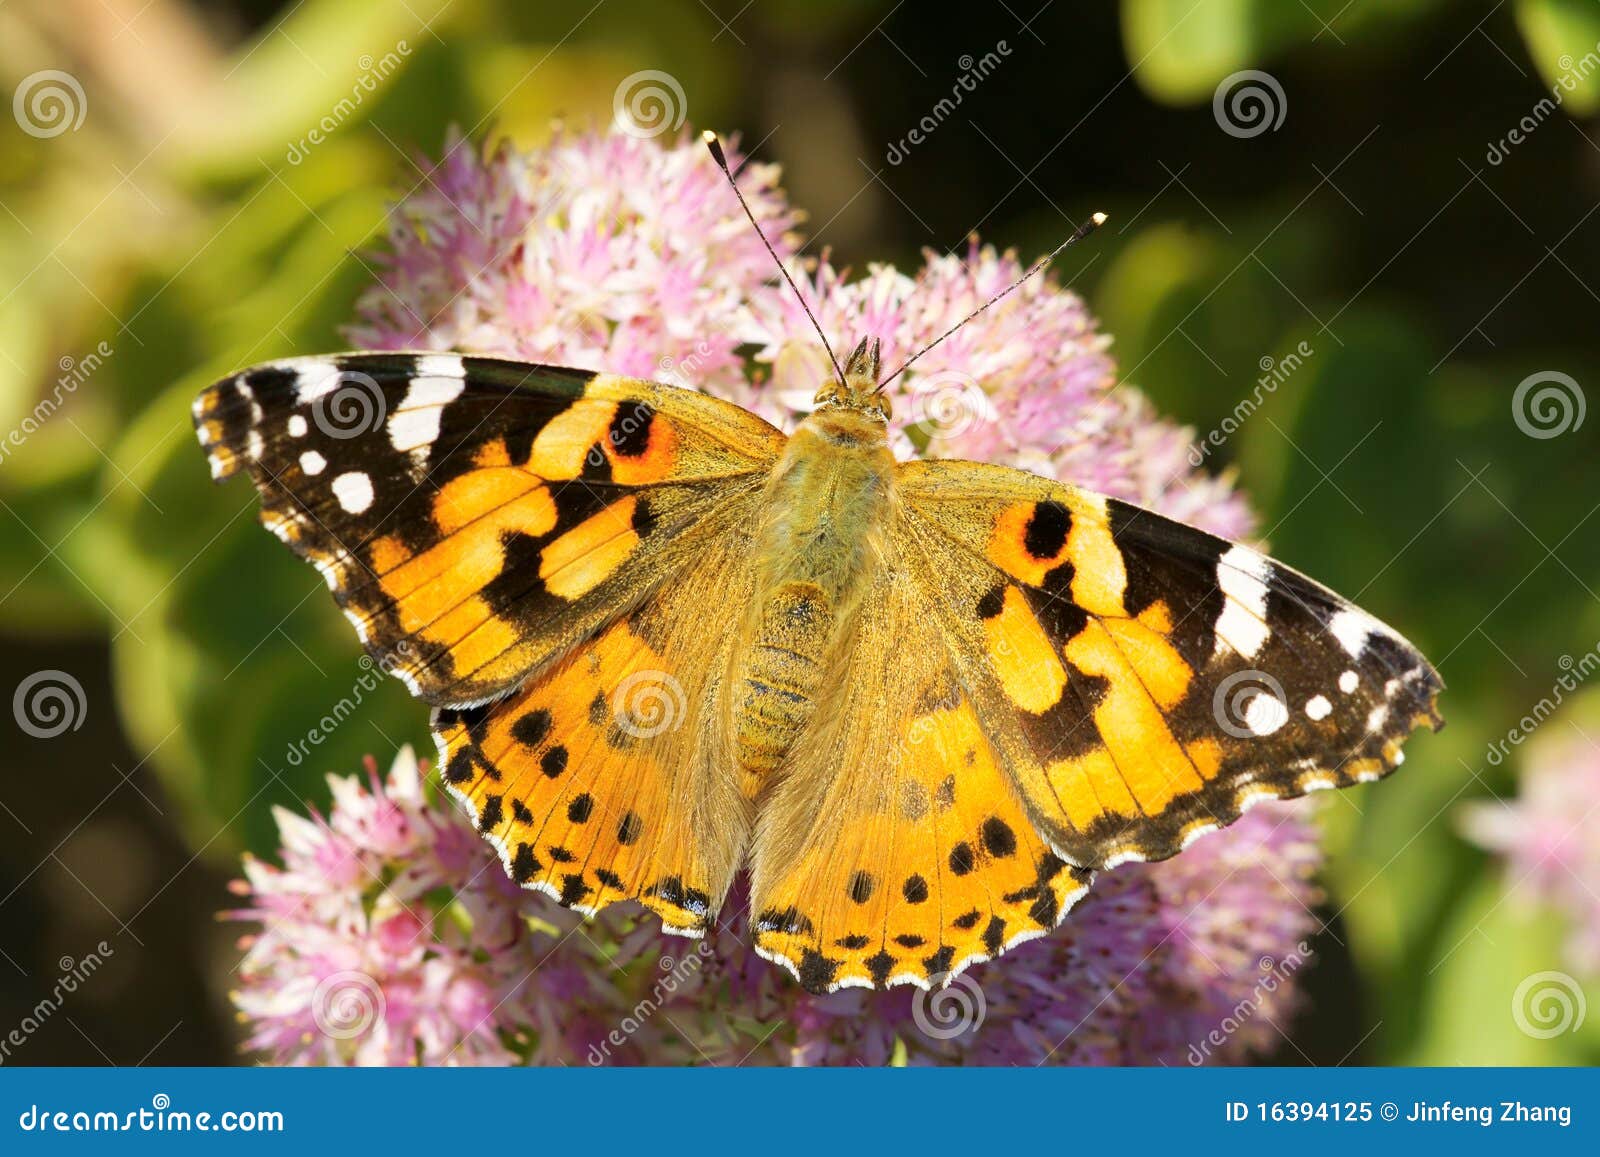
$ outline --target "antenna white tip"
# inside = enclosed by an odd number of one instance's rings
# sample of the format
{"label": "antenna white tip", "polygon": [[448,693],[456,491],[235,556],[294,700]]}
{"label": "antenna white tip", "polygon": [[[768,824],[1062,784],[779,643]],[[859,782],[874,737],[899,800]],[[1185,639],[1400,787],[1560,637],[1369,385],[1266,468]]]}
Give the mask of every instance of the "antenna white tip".
{"label": "antenna white tip", "polygon": [[1108,218],[1104,212],[1096,212],[1092,214],[1091,219],[1096,227],[1103,225]]}

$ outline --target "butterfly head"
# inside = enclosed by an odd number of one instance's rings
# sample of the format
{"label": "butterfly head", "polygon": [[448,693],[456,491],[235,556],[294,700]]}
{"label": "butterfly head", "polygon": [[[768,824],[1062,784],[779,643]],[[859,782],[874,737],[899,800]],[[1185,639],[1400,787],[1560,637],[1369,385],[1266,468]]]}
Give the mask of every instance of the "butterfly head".
{"label": "butterfly head", "polygon": [[842,379],[830,379],[816,394],[814,402],[817,409],[836,408],[858,412],[868,417],[887,422],[891,411],[890,402],[886,394],[880,392],[881,346],[880,340],[863,338],[845,364]]}

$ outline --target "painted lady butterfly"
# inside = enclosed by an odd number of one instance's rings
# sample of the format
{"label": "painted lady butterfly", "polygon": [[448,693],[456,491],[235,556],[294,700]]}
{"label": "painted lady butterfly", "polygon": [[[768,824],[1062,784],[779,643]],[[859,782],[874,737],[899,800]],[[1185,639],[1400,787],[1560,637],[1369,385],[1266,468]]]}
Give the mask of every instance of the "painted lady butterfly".
{"label": "painted lady butterfly", "polygon": [[791,437],[741,407],[696,392],[612,375],[452,354],[355,354],[266,364],[223,379],[196,400],[195,423],[217,479],[246,471],[263,497],[262,522],[319,569],[371,654],[432,706],[442,776],[518,881],[582,912],[637,899],[673,932],[698,937],[708,928],[742,865],[750,868],[755,945],[811,989],[936,983],[1056,926],[1102,868],[1169,857],[1257,803],[1379,778],[1401,762],[1401,743],[1419,723],[1437,727],[1438,675],[1400,635],[1315,582],[1250,550],[1136,507],[1011,468],[947,460],[896,462],[889,449],[877,346],[863,341]]}

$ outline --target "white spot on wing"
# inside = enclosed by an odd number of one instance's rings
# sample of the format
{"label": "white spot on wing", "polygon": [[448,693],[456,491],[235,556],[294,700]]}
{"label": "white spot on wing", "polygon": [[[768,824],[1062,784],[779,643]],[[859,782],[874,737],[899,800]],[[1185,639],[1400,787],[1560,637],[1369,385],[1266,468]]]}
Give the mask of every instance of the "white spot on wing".
{"label": "white spot on wing", "polygon": [[1262,556],[1236,545],[1220,557],[1216,568],[1218,584],[1227,599],[1216,624],[1216,650],[1219,654],[1230,646],[1246,658],[1254,658],[1271,634],[1265,620],[1268,588],[1267,583],[1271,576],[1271,565]]}
{"label": "white spot on wing", "polygon": [[1354,608],[1346,608],[1336,613],[1329,622],[1329,631],[1351,657],[1360,657],[1370,636],[1381,628],[1379,624],[1368,615]]}
{"label": "white spot on wing", "polygon": [[371,505],[374,495],[370,478],[363,472],[346,472],[335,477],[332,482],[332,490],[342,509],[348,513],[357,514],[365,512]]}
{"label": "white spot on wing", "polygon": [[416,360],[416,373],[420,376],[432,377],[463,378],[465,374],[465,367],[460,356],[453,354],[432,354],[419,356]]}
{"label": "white spot on wing", "polygon": [[1307,702],[1305,709],[1307,716],[1314,721],[1319,721],[1325,718],[1331,713],[1332,707],[1331,703],[1324,695],[1316,695]]}
{"label": "white spot on wing", "polygon": [[433,376],[416,379],[411,383],[401,404],[389,418],[388,431],[391,444],[396,451],[411,453],[426,449],[438,438],[443,407],[459,396],[465,384],[460,377]]}
{"label": "white spot on wing", "polygon": [[1346,670],[1339,678],[1339,689],[1346,694],[1354,693],[1359,684],[1359,678],[1356,672],[1352,670]]}
{"label": "white spot on wing", "polygon": [[315,361],[308,364],[303,362],[296,365],[282,367],[293,369],[296,373],[295,397],[297,406],[305,406],[330,393],[341,384],[341,377],[336,364],[331,361]]}
{"label": "white spot on wing", "polygon": [[300,467],[303,473],[314,476],[321,473],[327,467],[327,460],[318,452],[313,450],[302,453],[299,460]]}
{"label": "white spot on wing", "polygon": [[287,430],[290,436],[296,438],[303,437],[308,431],[308,424],[306,418],[300,414],[294,414],[289,417],[287,424]]}
{"label": "white spot on wing", "polygon": [[1244,723],[1255,736],[1267,736],[1276,732],[1288,721],[1289,713],[1287,706],[1273,694],[1263,692],[1252,697],[1243,709]]}

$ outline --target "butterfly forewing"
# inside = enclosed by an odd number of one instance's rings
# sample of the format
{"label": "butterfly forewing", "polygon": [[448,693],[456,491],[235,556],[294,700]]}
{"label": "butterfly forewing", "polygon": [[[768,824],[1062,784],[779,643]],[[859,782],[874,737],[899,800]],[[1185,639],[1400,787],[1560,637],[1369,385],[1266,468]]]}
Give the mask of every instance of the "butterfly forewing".
{"label": "butterfly forewing", "polygon": [[262,523],[318,568],[373,656],[430,702],[463,707],[499,695],[641,600],[704,545],[704,522],[718,507],[758,488],[782,442],[782,434],[747,411],[689,391],[575,370],[448,354],[360,354],[286,361],[246,370],[209,387],[194,404],[197,430],[218,479],[245,470],[262,493]]}
{"label": "butterfly forewing", "polygon": [[1442,683],[1418,651],[1391,630],[1313,581],[1250,550],[1129,505],[1013,470],[965,463],[908,463],[900,472],[910,537],[920,542],[930,599],[941,616],[985,727],[998,746],[1042,833],[1067,859],[1090,868],[1167,858],[1204,832],[1232,822],[1253,803],[1378,778],[1401,762],[1400,744],[1418,724],[1439,725],[1434,699]]}

